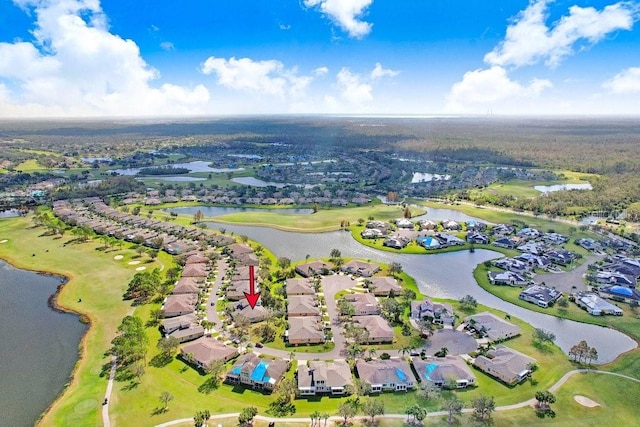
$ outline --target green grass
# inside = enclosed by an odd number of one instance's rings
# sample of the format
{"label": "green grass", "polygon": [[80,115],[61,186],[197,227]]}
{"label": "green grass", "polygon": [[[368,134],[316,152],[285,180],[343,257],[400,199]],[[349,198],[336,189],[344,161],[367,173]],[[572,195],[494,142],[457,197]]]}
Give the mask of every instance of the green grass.
{"label": "green grass", "polygon": [[[403,209],[399,206],[391,206],[378,204],[369,206],[323,209],[311,215],[283,215],[276,212],[272,213],[266,212],[242,212],[224,215],[216,217],[210,220],[217,223],[240,224],[270,227],[287,231],[308,232],[323,232],[340,230],[340,221],[346,221],[355,225],[359,219],[366,219],[371,216],[376,219],[385,221],[403,216]],[[419,215],[421,211],[414,214]]]}
{"label": "green grass", "polygon": [[[106,388],[106,380],[99,375],[103,364],[107,363],[104,353],[109,347],[122,318],[131,311],[129,303],[122,301],[122,295],[128,283],[135,273],[138,265],[130,266],[126,262],[136,254],[130,249],[102,251],[100,242],[62,245],[74,237],[67,235],[61,238],[42,236],[44,228],[33,228],[30,216],[22,218],[0,219],[0,239],[8,239],[6,243],[0,245],[0,257],[20,268],[50,272],[65,276],[70,279],[58,296],[58,303],[67,309],[85,314],[90,320],[91,326],[81,342],[81,358],[76,365],[72,381],[61,397],[53,405],[41,421],[41,425],[102,425],[100,415],[102,398]],[[167,268],[173,265],[173,259],[165,254],[160,254],[156,262],[144,265],[148,268],[159,267],[163,264]],[[125,256],[124,260],[113,260],[117,253]]]}
{"label": "green grass", "polygon": [[50,169],[44,166],[39,164],[36,159],[29,159],[15,166],[15,170],[23,173],[38,172],[49,171]]}

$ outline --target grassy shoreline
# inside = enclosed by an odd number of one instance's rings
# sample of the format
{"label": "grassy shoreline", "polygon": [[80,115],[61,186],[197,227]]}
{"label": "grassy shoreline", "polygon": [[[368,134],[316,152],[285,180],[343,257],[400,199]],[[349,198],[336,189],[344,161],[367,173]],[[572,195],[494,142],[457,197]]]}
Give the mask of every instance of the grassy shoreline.
{"label": "grassy shoreline", "polygon": [[[89,325],[79,344],[79,357],[64,389],[38,421],[38,425],[102,425],[101,414],[101,404],[107,381],[100,376],[104,364],[109,362],[104,356],[122,318],[131,310],[129,303],[122,301],[122,293],[135,273],[138,264],[132,265],[127,264],[137,255],[130,249],[105,251],[97,241],[77,244],[64,244],[73,238],[66,236],[60,238],[42,235],[44,228],[34,228],[28,217],[0,219],[0,238],[9,240],[0,246],[0,257],[17,268],[65,277],[67,282],[54,293],[58,309],[75,313],[87,319]],[[168,255],[160,255],[156,261],[139,265],[149,268],[169,266],[174,262]],[[113,258],[115,254],[121,254],[125,257],[119,261]]]}

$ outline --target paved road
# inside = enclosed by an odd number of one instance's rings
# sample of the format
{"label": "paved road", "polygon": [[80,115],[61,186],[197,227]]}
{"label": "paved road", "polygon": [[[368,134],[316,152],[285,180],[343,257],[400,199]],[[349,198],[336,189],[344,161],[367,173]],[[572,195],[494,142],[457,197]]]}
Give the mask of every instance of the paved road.
{"label": "paved road", "polygon": [[[640,383],[640,379],[617,373],[590,369],[578,369],[568,372],[549,389],[550,392],[555,392],[572,377],[578,374],[602,374],[615,376],[635,382]],[[276,418],[266,417],[258,415],[255,419],[266,421],[276,421],[279,423],[305,423],[310,422],[310,418]],[[495,411],[506,411],[531,406],[535,404],[535,398],[511,405],[497,406]],[[156,427],[168,427],[181,424],[193,422],[193,418],[184,418],[157,425]],[[237,417],[239,413],[231,413],[227,414],[217,414],[211,417],[211,420]],[[397,419],[407,419],[407,414],[386,414],[378,418]],[[448,415],[445,411],[428,412],[428,417],[438,417]],[[473,408],[466,408],[461,412],[466,413],[473,413]],[[333,416],[328,419],[334,421],[341,421],[340,417]],[[357,417],[354,419],[361,419],[365,417]]]}
{"label": "paved road", "polygon": [[107,387],[104,399],[105,403],[102,408],[102,415],[103,425],[106,427],[110,427],[109,409],[111,393],[113,388],[113,384],[116,371],[116,358],[114,357],[111,363],[111,367]]}
{"label": "paved road", "polygon": [[206,306],[207,320],[214,323],[214,329],[221,332],[222,330],[222,323],[218,315],[217,309],[218,291],[228,268],[228,264],[226,259],[219,259],[217,262],[217,267],[218,271]]}
{"label": "paved road", "polygon": [[587,287],[583,279],[587,271],[589,265],[604,258],[603,256],[590,255],[585,257],[585,262],[571,271],[559,273],[548,273],[536,275],[535,280],[538,283],[544,282],[547,286],[554,287],[562,292],[572,292],[572,287],[575,285],[578,291],[586,291]]}

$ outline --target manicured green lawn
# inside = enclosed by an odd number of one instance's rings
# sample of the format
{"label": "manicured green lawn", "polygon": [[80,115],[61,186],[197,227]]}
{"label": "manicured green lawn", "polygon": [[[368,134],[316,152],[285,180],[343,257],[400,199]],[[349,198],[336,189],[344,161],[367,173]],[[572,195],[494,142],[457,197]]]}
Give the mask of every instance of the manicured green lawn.
{"label": "manicured green lawn", "polygon": [[[355,225],[359,219],[366,219],[370,217],[385,221],[403,216],[403,208],[399,206],[391,206],[378,204],[368,206],[356,207],[321,209],[314,214],[302,215],[285,215],[267,212],[243,212],[224,215],[213,218],[213,222],[233,224],[243,224],[259,226],[265,226],[289,231],[308,232],[322,232],[339,230],[342,220]],[[416,212],[413,214],[418,215],[423,212]]]}

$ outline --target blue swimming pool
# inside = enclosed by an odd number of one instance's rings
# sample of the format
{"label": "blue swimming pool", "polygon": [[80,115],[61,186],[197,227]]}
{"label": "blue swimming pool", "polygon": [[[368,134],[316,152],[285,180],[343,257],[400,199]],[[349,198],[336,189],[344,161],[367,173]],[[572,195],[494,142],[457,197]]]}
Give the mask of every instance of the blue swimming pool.
{"label": "blue swimming pool", "polygon": [[250,377],[252,381],[259,382],[263,382],[268,367],[268,363],[262,361],[258,363],[258,364],[252,372]]}

